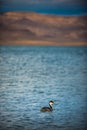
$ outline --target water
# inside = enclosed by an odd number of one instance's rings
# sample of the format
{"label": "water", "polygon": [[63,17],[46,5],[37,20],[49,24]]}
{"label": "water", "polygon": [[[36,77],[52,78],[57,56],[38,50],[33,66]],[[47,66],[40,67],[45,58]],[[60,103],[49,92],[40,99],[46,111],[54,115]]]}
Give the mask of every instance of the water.
{"label": "water", "polygon": [[[1,46],[0,51],[0,129],[3,130],[81,130],[86,129],[86,125],[87,113],[86,109],[87,105],[87,96],[86,98],[87,90],[87,61],[86,57],[87,53],[87,47],[35,47],[29,46],[31,47],[25,46]],[[51,100],[55,100],[55,104],[53,106],[53,112],[48,112],[44,113],[40,112],[40,108],[44,106],[48,106],[48,102]]]}

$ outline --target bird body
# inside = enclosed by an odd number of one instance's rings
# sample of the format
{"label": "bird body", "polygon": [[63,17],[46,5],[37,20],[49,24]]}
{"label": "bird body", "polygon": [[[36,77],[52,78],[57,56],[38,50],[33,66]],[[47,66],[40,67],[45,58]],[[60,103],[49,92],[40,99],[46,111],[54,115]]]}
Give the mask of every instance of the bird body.
{"label": "bird body", "polygon": [[52,101],[49,102],[49,107],[42,107],[40,111],[43,112],[48,112],[46,111],[51,112],[53,111],[52,105],[55,103]]}

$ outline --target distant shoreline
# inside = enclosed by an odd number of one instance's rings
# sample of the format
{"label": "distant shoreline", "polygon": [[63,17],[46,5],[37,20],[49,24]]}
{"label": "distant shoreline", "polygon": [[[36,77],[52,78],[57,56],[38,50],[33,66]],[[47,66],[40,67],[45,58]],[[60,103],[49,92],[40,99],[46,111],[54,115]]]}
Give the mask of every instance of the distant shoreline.
{"label": "distant shoreline", "polygon": [[13,40],[5,41],[7,40],[2,40],[1,42],[0,40],[0,45],[22,45],[35,46],[87,46],[87,42],[58,42],[48,41],[34,40]]}
{"label": "distant shoreline", "polygon": [[49,46],[86,46],[87,44],[87,27],[86,23],[87,19],[87,16],[72,16],[68,17],[60,16],[39,14],[35,12],[10,12],[6,13],[0,14],[1,23],[0,34],[1,34],[0,45],[33,45],[38,46],[36,45]]}

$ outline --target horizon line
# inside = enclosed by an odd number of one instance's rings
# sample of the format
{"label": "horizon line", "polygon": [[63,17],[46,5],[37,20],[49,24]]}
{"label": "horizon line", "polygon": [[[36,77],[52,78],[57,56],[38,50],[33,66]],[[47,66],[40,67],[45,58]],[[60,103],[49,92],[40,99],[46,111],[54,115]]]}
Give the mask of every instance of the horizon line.
{"label": "horizon line", "polygon": [[35,11],[28,11],[22,10],[24,11],[20,10],[16,10],[10,11],[11,10],[7,11],[0,11],[0,15],[1,14],[12,12],[14,12],[18,13],[16,12],[20,13],[18,12],[23,13],[21,12],[25,13],[29,13],[27,12],[31,13],[35,13],[44,15],[48,15],[61,16],[73,16],[71,17],[76,16],[87,16],[87,13],[75,14],[62,14],[58,13],[60,14],[56,13],[57,14],[53,13],[46,13]]}

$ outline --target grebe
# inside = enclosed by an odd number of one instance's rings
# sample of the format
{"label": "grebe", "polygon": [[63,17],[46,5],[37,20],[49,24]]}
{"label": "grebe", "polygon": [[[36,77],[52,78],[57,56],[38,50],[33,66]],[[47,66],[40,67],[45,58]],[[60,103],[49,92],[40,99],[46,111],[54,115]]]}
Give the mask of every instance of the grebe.
{"label": "grebe", "polygon": [[52,105],[55,103],[52,101],[49,102],[49,107],[45,107],[41,108],[42,109],[39,111],[43,112],[49,111],[48,112],[54,111],[53,110]]}

